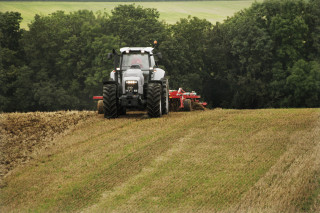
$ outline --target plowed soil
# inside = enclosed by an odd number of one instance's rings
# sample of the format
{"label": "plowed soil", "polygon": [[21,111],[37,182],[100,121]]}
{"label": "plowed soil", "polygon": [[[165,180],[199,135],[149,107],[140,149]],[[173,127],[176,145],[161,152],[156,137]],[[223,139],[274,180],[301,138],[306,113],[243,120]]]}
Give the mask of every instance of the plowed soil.
{"label": "plowed soil", "polygon": [[86,111],[78,112],[80,111],[60,111],[56,112],[45,112],[23,113],[8,113],[0,114],[0,180],[11,170],[23,163],[24,163],[33,158],[34,154],[53,145],[52,141],[54,138],[67,132],[80,122],[85,120],[94,114],[94,112]]}

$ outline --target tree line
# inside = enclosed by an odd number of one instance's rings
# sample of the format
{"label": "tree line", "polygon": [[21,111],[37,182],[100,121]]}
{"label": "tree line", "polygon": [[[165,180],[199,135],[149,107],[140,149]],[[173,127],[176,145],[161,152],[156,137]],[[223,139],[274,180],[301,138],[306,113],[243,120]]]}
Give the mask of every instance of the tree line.
{"label": "tree line", "polygon": [[96,13],[86,10],[81,10],[67,14],[60,10],[48,16],[36,15],[28,30],[20,29],[21,14],[14,12],[0,13],[0,111],[8,112],[17,111],[48,111],[74,109],[81,110],[94,108],[92,96],[102,94],[102,79],[107,78],[113,68],[112,61],[107,61],[107,53],[125,46],[151,46],[154,40],[159,41],[156,50],[162,52],[163,58],[160,64],[167,72],[172,90],[181,87],[189,91],[196,90],[211,107],[235,108],[320,107],[320,0],[305,1],[301,0],[268,0],[253,3],[251,7],[243,10],[221,23],[212,24],[207,20],[194,17],[185,18],[171,25],[159,20],[159,12],[155,9],[132,5],[119,5],[109,14],[100,12]]}

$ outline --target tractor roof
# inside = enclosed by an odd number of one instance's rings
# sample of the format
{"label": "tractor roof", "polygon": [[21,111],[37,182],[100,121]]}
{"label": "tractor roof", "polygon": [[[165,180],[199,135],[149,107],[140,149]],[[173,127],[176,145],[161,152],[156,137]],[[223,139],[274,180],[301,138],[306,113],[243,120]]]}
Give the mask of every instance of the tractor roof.
{"label": "tractor roof", "polygon": [[120,51],[121,53],[129,51],[129,52],[132,51],[137,51],[141,52],[142,51],[147,52],[152,54],[152,50],[155,48],[149,47],[124,47],[120,49]]}

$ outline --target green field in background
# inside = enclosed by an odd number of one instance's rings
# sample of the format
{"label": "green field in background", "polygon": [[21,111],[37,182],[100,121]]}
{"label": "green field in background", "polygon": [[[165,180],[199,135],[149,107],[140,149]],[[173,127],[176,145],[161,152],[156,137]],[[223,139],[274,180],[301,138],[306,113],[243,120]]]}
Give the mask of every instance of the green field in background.
{"label": "green field in background", "polygon": [[[236,12],[251,5],[255,0],[247,0],[245,1],[199,1],[189,2],[191,1],[183,2],[135,2],[136,5],[140,5],[147,8],[156,8],[160,13],[160,19],[164,20],[168,23],[173,24],[181,18],[185,18],[190,15],[206,19],[213,23],[221,22],[229,16],[231,16]],[[82,9],[86,9],[94,11],[104,11],[109,12],[116,6],[120,4],[132,4],[127,2],[120,3],[118,2],[20,2],[4,1],[0,3],[0,12],[12,11],[21,12],[23,19],[21,27],[26,29],[29,22],[30,24],[36,14],[45,15],[50,14],[58,10],[62,10],[67,12],[76,11]]]}

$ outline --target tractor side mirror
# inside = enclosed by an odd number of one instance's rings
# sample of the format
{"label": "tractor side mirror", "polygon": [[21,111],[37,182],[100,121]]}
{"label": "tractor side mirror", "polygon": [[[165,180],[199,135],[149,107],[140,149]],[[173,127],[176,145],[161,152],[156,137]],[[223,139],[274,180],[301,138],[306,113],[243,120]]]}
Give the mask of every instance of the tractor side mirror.
{"label": "tractor side mirror", "polygon": [[112,53],[108,53],[107,58],[108,60],[112,59],[112,55],[114,55]]}

